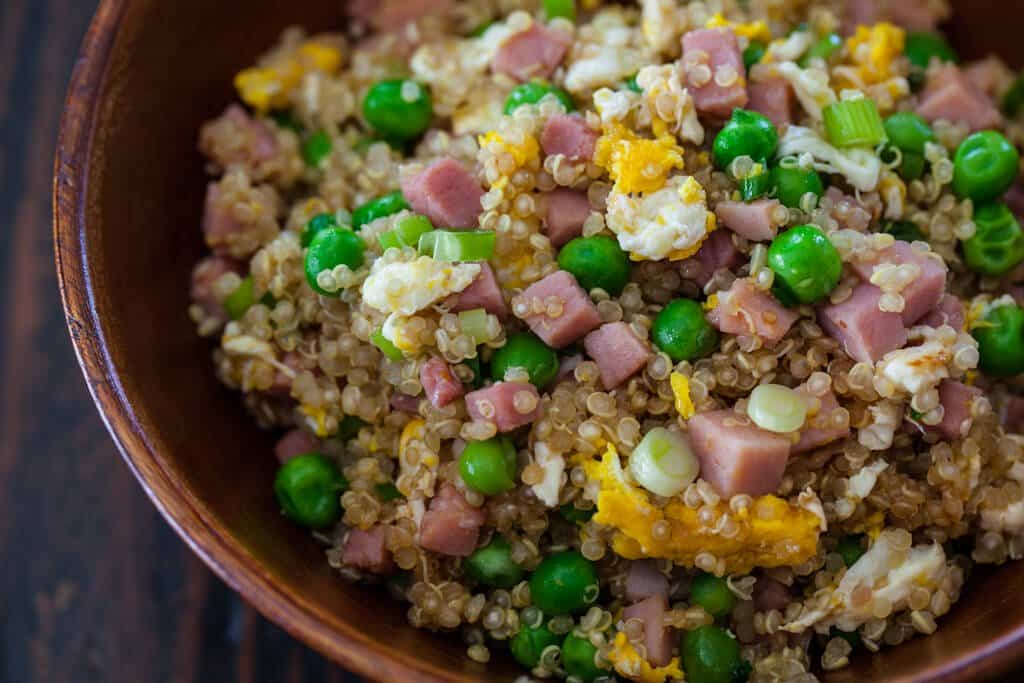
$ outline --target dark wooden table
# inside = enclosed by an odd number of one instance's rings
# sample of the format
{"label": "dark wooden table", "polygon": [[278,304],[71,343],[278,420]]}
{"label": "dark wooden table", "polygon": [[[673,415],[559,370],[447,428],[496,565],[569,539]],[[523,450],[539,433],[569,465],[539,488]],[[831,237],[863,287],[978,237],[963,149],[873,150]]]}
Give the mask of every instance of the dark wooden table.
{"label": "dark wooden table", "polygon": [[91,0],[0,0],[0,373],[0,681],[220,682],[225,681],[356,681],[260,617],[223,584],[186,547],[148,501],[115,450],[86,391],[70,345],[58,299],[52,255],[50,192],[55,140],[66,84],[95,2]]}

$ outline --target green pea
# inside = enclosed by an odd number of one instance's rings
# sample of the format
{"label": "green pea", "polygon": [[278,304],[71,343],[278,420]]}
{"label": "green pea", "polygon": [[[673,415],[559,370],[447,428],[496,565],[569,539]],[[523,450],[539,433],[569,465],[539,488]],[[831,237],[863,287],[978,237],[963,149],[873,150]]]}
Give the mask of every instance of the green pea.
{"label": "green pea", "polygon": [[459,457],[459,469],[462,479],[470,489],[486,495],[493,495],[513,489],[517,473],[517,460],[516,449],[509,439],[500,436],[483,441],[469,442]]}
{"label": "green pea", "polygon": [[342,441],[348,441],[358,436],[359,432],[367,423],[358,417],[353,415],[345,415],[339,424],[338,431],[336,437]]}
{"label": "green pea", "polygon": [[1017,219],[1004,203],[991,203],[976,206],[973,217],[976,228],[975,234],[963,243],[963,247],[965,262],[971,270],[989,276],[999,276],[1007,273],[1024,260],[1024,235]]}
{"label": "green pea", "polygon": [[631,267],[629,257],[619,245],[616,239],[605,235],[575,238],[563,246],[558,256],[558,264],[560,268],[573,274],[583,289],[589,291],[595,288],[601,288],[612,296],[619,296],[630,279]]}
{"label": "green pea", "polygon": [[307,250],[304,265],[307,282],[314,291],[327,296],[337,295],[337,291],[328,291],[321,288],[317,281],[319,273],[344,265],[355,271],[364,264],[365,243],[355,233],[349,230],[336,228],[328,228],[318,233],[312,240]]}
{"label": "green pea", "polygon": [[744,63],[745,69],[749,72],[752,66],[760,62],[763,58],[766,52],[766,47],[763,43],[757,42],[750,42],[748,46],[744,50],[742,55]]}
{"label": "green pea", "polygon": [[533,604],[549,615],[564,615],[579,611],[591,605],[598,597],[600,589],[597,573],[594,565],[577,551],[567,550],[550,555],[542,561],[534,571],[529,581],[531,599]]}
{"label": "green pea", "polygon": [[597,648],[586,638],[578,636],[574,633],[570,633],[563,642],[561,650],[561,662],[568,675],[578,678],[585,683],[589,683],[600,677],[610,675],[610,669],[600,667],[594,662],[597,654]]}
{"label": "green pea", "polygon": [[862,542],[863,535],[857,534],[849,534],[841,538],[838,543],[835,551],[839,553],[847,567],[851,567],[864,553]]}
{"label": "green pea", "polygon": [[301,149],[303,158],[308,165],[318,169],[331,153],[333,148],[333,143],[328,133],[324,131],[319,131],[314,133],[304,140]]}
{"label": "green pea", "polygon": [[746,156],[757,162],[764,162],[773,156],[778,144],[778,133],[773,123],[766,117],[759,113],[742,109],[735,109],[730,119],[714,139],[712,152],[715,165],[722,170],[728,170],[731,164],[737,157]]}
{"label": "green pea", "polygon": [[223,305],[225,310],[233,321],[240,319],[251,306],[255,303],[254,288],[254,282],[252,276],[248,276],[242,279],[238,287],[224,300]]}
{"label": "green pea", "polygon": [[777,166],[771,169],[773,186],[781,203],[788,208],[801,208],[801,201],[806,194],[810,193],[820,198],[824,192],[824,187],[820,175],[813,169],[804,169],[794,166]]}
{"label": "green pea", "polygon": [[512,560],[510,543],[503,537],[499,535],[494,537],[488,545],[475,551],[463,561],[463,571],[470,578],[488,586],[498,588],[510,588],[521,581],[525,573],[523,569]]}
{"label": "green pea", "polygon": [[560,643],[560,637],[554,634],[544,625],[536,627],[529,627],[524,624],[510,642],[510,651],[518,663],[527,668],[531,669],[537,666],[545,649]]}
{"label": "green pea", "polygon": [[691,599],[698,605],[702,607],[715,618],[722,618],[728,615],[736,605],[736,597],[730,589],[725,579],[701,571],[694,579],[691,585]]}
{"label": "green pea", "polygon": [[908,242],[921,241],[925,241],[925,237],[918,225],[910,221],[894,221],[889,223],[884,227],[883,232],[893,235],[898,240]]}
{"label": "green pea", "polygon": [[371,200],[357,207],[352,213],[352,229],[357,232],[365,225],[379,218],[392,215],[401,211],[411,209],[400,190],[394,191]]}
{"label": "green pea", "polygon": [[734,683],[738,680],[746,680],[740,677],[745,669],[738,644],[734,636],[724,629],[714,625],[705,625],[684,633],[681,640],[682,663],[688,683]]}
{"label": "green pea", "polygon": [[926,143],[935,142],[936,138],[930,125],[920,116],[912,112],[897,112],[887,117],[884,121],[884,127],[890,144],[905,152],[912,152],[923,155]]}
{"label": "green pea", "polygon": [[676,299],[667,304],[656,317],[652,324],[651,333],[652,340],[656,347],[667,354],[674,362],[691,361],[707,356],[717,348],[719,340],[717,331],[706,320],[703,309],[697,302],[687,299]]}
{"label": "green pea", "polygon": [[545,18],[549,21],[555,18],[564,18],[570,21],[575,21],[576,17],[575,5],[574,0],[542,0],[542,5]]}
{"label": "green pea", "polygon": [[937,33],[924,31],[908,32],[905,39],[904,53],[912,65],[926,70],[933,57],[943,62],[957,62],[958,58],[955,52],[944,38]]}
{"label": "green pea", "polygon": [[1001,104],[1002,112],[1009,118],[1016,118],[1024,104],[1024,76],[1019,76],[1013,82],[1004,95]]}
{"label": "green pea", "polygon": [[348,486],[348,482],[332,462],[319,453],[308,453],[292,459],[280,467],[274,482],[274,490],[279,504],[288,518],[301,525],[313,529],[323,529],[334,525],[342,516],[340,495]]}
{"label": "green pea", "polygon": [[557,353],[532,333],[524,332],[511,335],[504,346],[496,350],[490,359],[491,378],[498,382],[504,380],[506,372],[512,367],[524,368],[528,373],[530,382],[540,389],[548,385],[557,375],[559,367],[559,361]]}
{"label": "green pea", "polygon": [[363,114],[371,126],[385,138],[406,141],[416,138],[426,131],[430,124],[433,114],[432,98],[428,89],[415,81],[400,79],[379,81],[370,88],[363,102]]}
{"label": "green pea", "polygon": [[577,507],[572,503],[567,503],[559,507],[559,512],[564,519],[575,524],[583,524],[590,520],[596,512],[596,508],[581,509]]}
{"label": "green pea", "polygon": [[308,248],[314,237],[326,228],[336,228],[340,227],[336,217],[333,213],[323,213],[315,216],[306,224],[301,235],[301,245]]}
{"label": "green pea", "polygon": [[762,172],[751,175],[739,180],[739,188],[742,201],[749,202],[768,195],[773,190],[773,182],[771,172]]}
{"label": "green pea", "polygon": [[373,488],[378,498],[385,502],[389,502],[397,499],[404,498],[404,496],[398,488],[391,482],[378,484]]}
{"label": "green pea", "polygon": [[535,80],[518,85],[511,92],[506,99],[503,110],[506,115],[510,115],[521,106],[528,104],[536,104],[547,95],[552,95],[561,103],[567,112],[575,111],[575,105],[570,95],[564,90],[545,81]]}
{"label": "green pea", "polygon": [[812,304],[823,299],[838,285],[842,271],[841,257],[836,249],[820,229],[812,225],[802,225],[789,229],[774,239],[768,250],[768,264],[775,274],[773,292],[783,305]]}
{"label": "green pea", "polygon": [[992,200],[1003,194],[1013,183],[1017,176],[1020,159],[1017,149],[1001,134],[995,131],[981,131],[968,136],[959,146],[954,157],[954,173],[952,188],[955,194],[961,199],[970,198],[977,204]]}
{"label": "green pea", "polygon": [[827,62],[843,45],[843,41],[840,35],[836,33],[830,33],[818,39],[818,40],[813,44],[799,61],[800,66],[807,68],[812,59],[819,58]]}
{"label": "green pea", "polygon": [[980,358],[979,367],[986,374],[999,377],[1007,377],[1024,373],[1024,311],[1016,304],[996,306],[986,315],[981,324],[972,330],[972,335],[977,339]]}

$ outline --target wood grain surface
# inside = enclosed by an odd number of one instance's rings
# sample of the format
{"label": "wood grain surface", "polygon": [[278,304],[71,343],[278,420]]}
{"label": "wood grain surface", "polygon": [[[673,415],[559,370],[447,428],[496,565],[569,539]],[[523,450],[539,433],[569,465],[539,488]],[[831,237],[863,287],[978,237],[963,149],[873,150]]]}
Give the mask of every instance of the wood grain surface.
{"label": "wood grain surface", "polygon": [[220,682],[225,681],[357,681],[261,618],[208,571],[160,517],[118,455],[88,395],[69,343],[53,272],[50,197],[54,145],[67,81],[95,3],[91,0],[0,0],[0,297],[0,381],[0,681]]}

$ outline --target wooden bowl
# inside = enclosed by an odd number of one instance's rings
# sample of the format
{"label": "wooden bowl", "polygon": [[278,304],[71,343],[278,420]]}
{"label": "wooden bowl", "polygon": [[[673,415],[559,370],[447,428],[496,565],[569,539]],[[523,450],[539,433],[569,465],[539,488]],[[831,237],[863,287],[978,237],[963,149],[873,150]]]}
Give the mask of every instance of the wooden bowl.
{"label": "wooden bowl", "polygon": [[[189,271],[202,252],[199,224],[205,180],[195,141],[200,123],[220,113],[233,96],[230,77],[274,41],[283,27],[296,23],[319,31],[343,25],[340,1],[103,0],[88,34],[69,89],[55,168],[56,262],[70,332],[92,395],[127,464],[169,522],[214,571],[270,619],[347,668],[379,681],[426,682],[510,681],[521,672],[503,656],[485,668],[468,660],[459,638],[415,630],[405,623],[405,608],[376,590],[347,583],[328,567],[319,544],[281,517],[270,491],[275,465],[270,441],[243,412],[238,398],[214,380],[208,344],[197,337],[187,316]],[[1024,649],[1024,565],[1013,564],[978,575],[937,633],[875,656],[859,656],[853,667],[828,677],[830,681],[972,680],[1008,669]],[[966,55],[992,48],[1020,63],[1024,45],[1013,32],[1021,27],[1020,13],[1002,17],[1003,2],[976,0],[965,7],[952,32]]]}

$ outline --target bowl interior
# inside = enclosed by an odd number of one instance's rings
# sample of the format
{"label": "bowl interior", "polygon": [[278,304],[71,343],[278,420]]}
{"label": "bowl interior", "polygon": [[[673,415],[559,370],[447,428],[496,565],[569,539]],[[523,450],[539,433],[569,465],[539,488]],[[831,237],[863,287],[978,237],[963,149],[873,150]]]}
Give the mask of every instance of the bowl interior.
{"label": "bowl interior", "polygon": [[[429,681],[512,680],[519,672],[502,657],[486,670],[467,659],[459,639],[415,630],[405,623],[405,609],[378,590],[346,583],[325,564],[322,546],[281,518],[269,490],[275,467],[271,438],[256,429],[234,395],[214,380],[207,343],[198,339],[187,316],[189,271],[203,250],[199,224],[205,179],[195,140],[200,123],[220,113],[233,96],[231,76],[271,44],[285,26],[299,24],[313,31],[339,28],[344,20],[339,0],[293,2],[180,0],[175,2],[108,0],[101,6],[73,82],[57,162],[57,255],[71,331],[93,394],[129,463],[153,499],[186,540],[222,576],[267,615],[339,662],[378,680]],[[1008,664],[1024,630],[1024,571],[1015,565],[980,573],[936,634],[873,657],[859,657],[852,668],[830,676],[828,681],[905,680],[989,673]],[[1024,47],[1015,32],[1024,22],[1002,16],[1007,3],[977,0],[957,3],[961,11],[951,32],[965,56],[997,51],[1018,67],[1024,59]]]}

